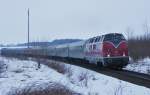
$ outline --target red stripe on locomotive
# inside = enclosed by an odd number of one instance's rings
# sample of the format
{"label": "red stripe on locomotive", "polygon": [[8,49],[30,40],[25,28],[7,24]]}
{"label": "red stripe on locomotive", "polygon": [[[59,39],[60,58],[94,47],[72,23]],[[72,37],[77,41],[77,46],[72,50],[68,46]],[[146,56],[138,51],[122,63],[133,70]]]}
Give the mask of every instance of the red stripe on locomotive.
{"label": "red stripe on locomotive", "polygon": [[126,41],[122,41],[117,45],[115,46],[112,42],[106,41],[107,42],[103,42],[103,56],[106,57],[113,57],[124,56],[128,56],[128,49],[127,42]]}

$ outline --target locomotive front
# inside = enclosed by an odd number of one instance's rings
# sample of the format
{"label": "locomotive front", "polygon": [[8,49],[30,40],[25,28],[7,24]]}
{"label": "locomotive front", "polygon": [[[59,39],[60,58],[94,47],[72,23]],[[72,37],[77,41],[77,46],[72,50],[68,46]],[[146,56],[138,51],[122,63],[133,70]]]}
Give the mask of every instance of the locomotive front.
{"label": "locomotive front", "polygon": [[110,33],[112,34],[107,34],[104,36],[103,43],[103,58],[104,64],[105,66],[114,67],[119,67],[121,68],[127,65],[129,61],[128,51],[128,47],[127,42],[123,35],[118,33]]}

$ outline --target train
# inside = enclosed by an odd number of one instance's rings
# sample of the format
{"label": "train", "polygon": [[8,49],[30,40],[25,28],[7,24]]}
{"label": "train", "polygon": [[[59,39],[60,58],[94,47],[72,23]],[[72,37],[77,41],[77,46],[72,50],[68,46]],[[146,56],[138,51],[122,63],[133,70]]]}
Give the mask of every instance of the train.
{"label": "train", "polygon": [[107,33],[109,34],[101,35],[102,36],[93,37],[83,41],[75,42],[66,44],[56,45],[57,46],[42,47],[34,48],[36,47],[24,48],[15,48],[11,49],[7,48],[2,49],[1,52],[3,54],[7,54],[24,55],[35,55],[50,56],[57,57],[65,59],[65,58],[78,59],[84,60],[89,63],[97,65],[99,67],[106,67],[121,68],[125,67],[129,62],[128,48],[128,44],[127,41],[123,35],[124,34],[118,33]]}

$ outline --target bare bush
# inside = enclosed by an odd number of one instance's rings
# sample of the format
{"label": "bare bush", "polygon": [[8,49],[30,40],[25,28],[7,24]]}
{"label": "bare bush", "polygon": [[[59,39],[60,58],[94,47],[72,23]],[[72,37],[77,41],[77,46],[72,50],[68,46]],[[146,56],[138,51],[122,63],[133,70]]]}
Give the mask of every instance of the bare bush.
{"label": "bare bush", "polygon": [[58,72],[64,74],[68,72],[68,70],[66,66],[65,65],[65,64],[54,61],[45,59],[39,59],[41,60],[37,59],[34,59],[39,63],[40,60],[40,63],[48,66],[49,67],[54,69]]}
{"label": "bare bush", "polygon": [[121,80],[119,85],[115,90],[114,95],[123,95],[123,88]]}
{"label": "bare bush", "polygon": [[48,86],[43,88],[44,87],[37,85],[39,86],[31,85],[33,86],[29,86],[23,89],[18,89],[20,90],[17,89],[13,91],[8,93],[8,95],[82,95],[78,93],[76,93],[73,91],[72,91],[68,88],[58,83],[50,83],[52,84]]}
{"label": "bare bush", "polygon": [[73,75],[73,71],[71,67],[72,66],[68,66],[66,69],[66,73],[68,78],[69,78]]}
{"label": "bare bush", "polygon": [[82,82],[82,86],[88,87],[88,81],[89,79],[88,72],[83,72],[78,76],[79,82]]}
{"label": "bare bush", "polygon": [[7,65],[3,62],[5,61],[0,60],[0,73],[4,72],[7,68]]}

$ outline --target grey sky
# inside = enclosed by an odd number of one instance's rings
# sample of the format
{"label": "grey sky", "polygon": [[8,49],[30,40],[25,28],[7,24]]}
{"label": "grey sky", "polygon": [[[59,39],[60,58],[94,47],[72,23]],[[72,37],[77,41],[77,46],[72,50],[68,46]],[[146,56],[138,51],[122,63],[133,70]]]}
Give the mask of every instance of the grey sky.
{"label": "grey sky", "polygon": [[30,8],[30,12],[31,40],[34,41],[51,41],[55,39],[68,38],[79,38],[84,39],[95,36],[100,35],[104,33],[115,32],[120,32],[122,33],[126,31],[127,27],[131,27],[135,32],[137,34],[141,34],[143,30],[143,28],[142,24],[147,20],[148,23],[150,23],[150,0],[0,0],[0,42],[3,43],[17,43],[26,42],[27,30],[27,9]]}

